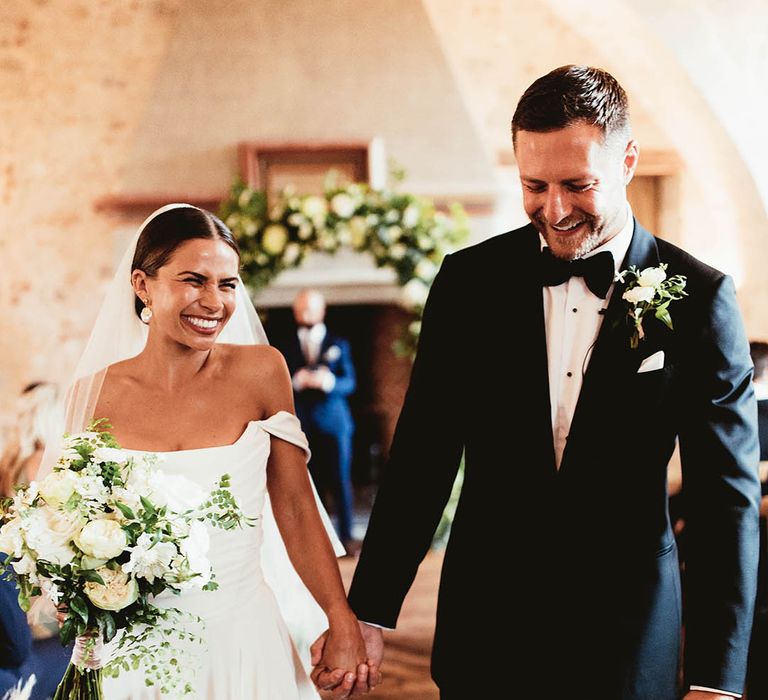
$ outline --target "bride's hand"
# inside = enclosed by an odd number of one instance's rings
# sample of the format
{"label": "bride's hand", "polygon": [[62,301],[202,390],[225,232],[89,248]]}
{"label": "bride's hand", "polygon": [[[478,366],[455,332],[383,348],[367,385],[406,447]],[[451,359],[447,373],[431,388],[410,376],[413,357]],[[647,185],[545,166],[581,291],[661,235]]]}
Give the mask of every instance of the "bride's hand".
{"label": "bride's hand", "polygon": [[353,615],[345,615],[331,621],[329,629],[312,647],[312,662],[315,667],[311,675],[313,681],[320,690],[333,690],[332,696],[334,700],[343,700],[369,691],[368,677],[369,671],[366,661],[366,650],[357,620]]}

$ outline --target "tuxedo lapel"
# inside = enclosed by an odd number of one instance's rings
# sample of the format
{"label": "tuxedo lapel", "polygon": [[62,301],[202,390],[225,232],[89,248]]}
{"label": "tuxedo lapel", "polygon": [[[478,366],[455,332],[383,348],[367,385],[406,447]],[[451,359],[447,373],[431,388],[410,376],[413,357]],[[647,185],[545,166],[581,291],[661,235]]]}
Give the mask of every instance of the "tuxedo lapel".
{"label": "tuxedo lapel", "polygon": [[[529,274],[524,277],[524,286],[512,293],[518,297],[516,305],[519,327],[529,329],[530,335],[523,338],[518,355],[519,367],[528,378],[525,383],[536,387],[536,391],[532,392],[528,408],[532,413],[533,426],[541,426],[542,440],[530,442],[541,446],[539,456],[542,463],[556,475],[556,465],[551,412],[546,331],[540,264],[541,256],[541,244],[538,231],[530,224],[525,233],[525,240],[519,251],[520,261],[531,261],[525,268],[529,270]],[[520,390],[516,387],[509,395],[515,395]],[[529,315],[521,317],[523,313]]]}
{"label": "tuxedo lapel", "polygon": [[[600,417],[616,400],[627,380],[637,372],[647,346],[635,349],[630,348],[630,329],[625,317],[627,313],[626,303],[622,298],[625,285],[620,282],[615,282],[613,289],[582,385],[572,421],[568,439],[561,462],[560,473],[568,467],[569,461],[582,445],[596,444],[600,437],[599,433],[601,424]],[[624,270],[634,266],[641,270],[645,268],[658,266],[660,261],[655,239],[635,221],[633,235],[627,254],[619,270]]]}

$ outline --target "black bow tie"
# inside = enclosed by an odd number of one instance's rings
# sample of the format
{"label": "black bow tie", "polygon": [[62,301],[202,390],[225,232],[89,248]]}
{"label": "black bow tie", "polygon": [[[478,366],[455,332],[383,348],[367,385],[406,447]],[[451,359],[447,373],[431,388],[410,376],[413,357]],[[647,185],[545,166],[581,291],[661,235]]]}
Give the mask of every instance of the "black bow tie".
{"label": "black bow tie", "polygon": [[601,298],[605,299],[615,276],[615,267],[612,252],[604,251],[590,257],[577,259],[569,262],[554,256],[549,248],[545,247],[541,253],[541,278],[544,286],[556,286],[565,282],[572,276],[581,276],[592,293]]}

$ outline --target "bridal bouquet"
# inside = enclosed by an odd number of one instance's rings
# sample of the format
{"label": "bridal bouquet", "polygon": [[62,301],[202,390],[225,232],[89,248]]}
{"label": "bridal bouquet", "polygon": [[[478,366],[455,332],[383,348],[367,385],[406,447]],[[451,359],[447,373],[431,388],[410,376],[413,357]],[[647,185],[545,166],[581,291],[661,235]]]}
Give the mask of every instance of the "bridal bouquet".
{"label": "bridal bouquet", "polygon": [[242,513],[231,492],[228,474],[221,477],[209,494],[186,478],[162,472],[158,455],[123,451],[108,430],[105,421],[97,421],[85,432],[65,437],[61,458],[48,476],[17,491],[13,499],[4,499],[0,512],[0,551],[8,555],[0,563],[0,574],[10,577],[15,571],[21,608],[28,612],[31,598],[42,595],[68,613],[59,634],[63,645],[75,641],[75,653],[55,696],[56,700],[102,698],[102,674],[116,676],[122,670],[144,666],[145,682],[167,692],[187,693],[192,691],[176,640],[202,642],[202,638],[190,629],[199,619],[178,609],[155,606],[154,599],[163,592],[179,593],[188,589],[215,590],[217,586],[207,554],[209,544],[207,524],[227,530],[254,522]]}

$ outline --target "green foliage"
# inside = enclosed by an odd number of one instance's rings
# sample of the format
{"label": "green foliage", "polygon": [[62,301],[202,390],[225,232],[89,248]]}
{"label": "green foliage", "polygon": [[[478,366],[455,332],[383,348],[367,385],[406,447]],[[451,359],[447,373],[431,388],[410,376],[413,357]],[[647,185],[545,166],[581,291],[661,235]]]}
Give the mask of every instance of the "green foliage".
{"label": "green foliage", "polygon": [[[404,301],[416,318],[420,316],[428,289],[444,256],[467,239],[469,232],[467,215],[459,203],[451,205],[449,214],[437,211],[433,203],[425,198],[391,189],[375,190],[362,183],[339,186],[335,172],[331,171],[326,178],[324,196],[301,195],[289,188],[282,192],[277,202],[268,205],[265,192],[253,190],[241,180],[234,182],[229,197],[220,205],[219,214],[236,236],[241,250],[242,278],[252,291],[267,286],[281,271],[299,266],[310,251],[334,253],[344,246],[370,254],[378,267],[388,267],[395,272],[398,283],[405,288]],[[415,344],[414,329],[419,327],[411,324],[398,348],[398,352],[410,354]],[[404,171],[392,170],[392,180],[404,180]]]}

